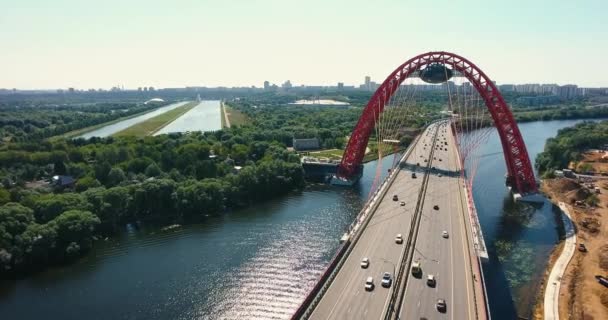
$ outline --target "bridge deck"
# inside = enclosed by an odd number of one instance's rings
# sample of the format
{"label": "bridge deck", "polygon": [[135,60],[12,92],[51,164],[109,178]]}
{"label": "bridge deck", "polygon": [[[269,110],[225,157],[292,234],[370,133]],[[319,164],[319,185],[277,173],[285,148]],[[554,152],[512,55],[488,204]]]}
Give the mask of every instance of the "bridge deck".
{"label": "bridge deck", "polygon": [[[397,290],[396,309],[400,319],[418,319],[423,316],[432,319],[471,319],[476,317],[473,276],[471,272],[469,235],[466,230],[468,211],[459,173],[459,162],[453,137],[447,124],[429,126],[418,141],[407,158],[370,219],[369,223],[353,247],[336,276],[311,314],[310,319],[381,319],[388,309],[393,290]],[[406,240],[414,222],[414,215],[417,205],[420,216],[419,231],[412,260],[402,258],[408,256]],[[407,261],[402,280],[407,282],[397,288],[394,281],[389,289],[381,286],[382,273],[388,272],[395,276],[401,266],[401,261]],[[410,274],[408,269],[411,261],[421,261],[423,272],[422,279],[404,276]],[[423,189],[425,159],[438,169],[429,173],[427,185]],[[439,298],[447,300],[447,313],[439,313],[434,306]],[[437,284],[434,288],[426,286],[426,277],[430,272],[436,276]],[[372,276],[376,287],[370,292],[364,290],[366,278]],[[360,263],[365,256],[371,260],[368,269],[361,268]],[[437,149],[431,157],[431,148],[437,130]],[[404,244],[395,244],[395,236],[400,233],[404,238]],[[448,231],[449,239],[442,238],[442,230]],[[425,194],[418,205],[419,195],[424,189]],[[411,178],[412,171],[416,171],[417,178]],[[432,209],[435,204],[439,205],[439,210]],[[398,201],[392,199],[396,193]],[[399,204],[405,200],[405,207]]]}
{"label": "bridge deck", "polygon": [[[460,175],[441,174],[431,171],[422,207],[420,224],[412,261],[419,261],[423,275],[419,278],[409,275],[404,298],[399,309],[399,319],[419,319],[425,317],[429,319],[476,319],[475,299],[470,259],[470,239],[467,233],[468,209]],[[434,151],[434,159],[432,164],[440,172],[460,172],[460,163],[456,150],[456,144],[450,129],[444,126],[440,130],[437,143],[441,148]],[[445,313],[438,312],[436,305],[438,299],[445,299],[448,308]],[[429,274],[435,275],[436,283],[434,287],[429,286],[426,281]],[[448,239],[442,237],[442,231],[448,231]],[[436,204],[440,210],[433,209]],[[445,142],[449,143],[446,151]]]}

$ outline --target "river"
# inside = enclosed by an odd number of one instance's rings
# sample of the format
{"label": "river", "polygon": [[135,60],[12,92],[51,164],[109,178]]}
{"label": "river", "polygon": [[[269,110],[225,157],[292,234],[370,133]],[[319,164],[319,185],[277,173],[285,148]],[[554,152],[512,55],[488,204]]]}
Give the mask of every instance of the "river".
{"label": "river", "polygon": [[78,136],[78,138],[83,138],[87,139],[93,137],[106,137],[123,130],[136,124],[171,110],[181,106],[188,102],[179,102],[164,106],[156,109],[147,113],[112,124],[97,129]]}
{"label": "river", "polygon": [[196,106],[157,132],[155,135],[177,132],[196,131],[215,131],[221,129],[221,106],[219,100],[213,100],[211,101],[202,101]]}
{"label": "river", "polygon": [[[98,241],[93,251],[75,263],[36,274],[23,279],[3,282],[0,286],[0,313],[3,319],[260,319],[286,318],[293,312],[321,272],[337,247],[339,238],[365,201],[375,173],[376,161],[366,164],[360,184],[354,188],[340,188],[322,185],[313,185],[284,197],[218,216],[210,216],[202,223],[164,232],[152,227],[136,230],[127,226],[119,235],[106,241]],[[483,157],[475,180],[474,195],[486,241],[491,257],[484,269],[493,319],[511,319],[529,314],[550,251],[558,239],[557,212],[548,202],[539,208],[513,203],[504,184],[505,167],[498,138],[494,133],[483,148]],[[575,120],[524,123],[520,125],[532,160],[542,149],[546,138],[554,136],[558,129],[573,125]],[[383,160],[385,169],[393,158]]]}

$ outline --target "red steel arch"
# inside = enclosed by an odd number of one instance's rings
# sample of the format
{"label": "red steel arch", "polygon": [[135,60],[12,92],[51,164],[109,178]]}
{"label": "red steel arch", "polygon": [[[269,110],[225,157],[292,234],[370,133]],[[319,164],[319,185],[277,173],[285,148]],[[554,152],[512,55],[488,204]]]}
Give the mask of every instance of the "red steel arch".
{"label": "red steel arch", "polygon": [[440,51],[442,52],[430,52],[419,55],[407,61],[393,71],[376,91],[364,109],[363,113],[350,137],[341,162],[338,168],[338,176],[344,178],[351,178],[359,172],[368,142],[375,125],[375,120],[404,80],[423,67],[432,63],[439,63],[447,65],[458,71],[468,79],[479,93],[490,113],[499,135],[501,141],[507,169],[507,179],[516,191],[524,194],[538,191],[532,167],[523,139],[512,114],[504,99],[495,85],[483,71],[470,61],[456,54]]}

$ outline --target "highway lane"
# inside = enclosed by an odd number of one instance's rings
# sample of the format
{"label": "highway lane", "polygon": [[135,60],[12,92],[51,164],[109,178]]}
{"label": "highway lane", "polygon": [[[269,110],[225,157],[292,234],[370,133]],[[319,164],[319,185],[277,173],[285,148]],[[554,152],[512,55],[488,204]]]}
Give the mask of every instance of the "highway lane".
{"label": "highway lane", "polygon": [[[419,278],[409,276],[405,296],[400,307],[399,319],[419,319],[423,317],[430,319],[471,319],[475,317],[473,288],[468,249],[469,245],[465,228],[464,215],[467,209],[466,203],[461,195],[461,180],[457,173],[459,169],[459,162],[455,147],[455,140],[448,127],[446,130],[441,129],[438,138],[438,142],[442,142],[435,151],[432,165],[438,169],[430,174],[426,195],[422,208],[422,212],[418,236],[412,261],[420,261],[423,275]],[[448,305],[445,313],[440,313],[436,308],[437,299],[444,299]],[[436,283],[434,287],[428,286],[426,279],[429,274],[435,275]],[[441,234],[444,230],[448,232],[449,238],[443,238]],[[448,144],[446,152],[445,145],[446,140]],[[439,210],[433,209],[438,204]]]}
{"label": "highway lane", "polygon": [[[368,225],[362,232],[361,236],[332,283],[311,315],[310,319],[379,319],[388,306],[389,298],[394,286],[388,289],[381,286],[381,277],[385,271],[394,274],[399,265],[405,244],[395,244],[395,235],[401,233],[405,239],[410,230],[412,217],[421,187],[423,173],[421,169],[413,166],[418,163],[425,165],[424,159],[428,159],[434,131],[438,125],[430,125],[423,134],[406,161],[411,165],[399,170],[394,181],[379,204]],[[370,292],[364,290],[365,279],[370,276],[374,278],[375,289]],[[361,268],[360,264],[363,257],[368,257],[371,265],[366,269]],[[412,170],[417,171],[417,178],[411,178]],[[395,194],[400,198],[397,202],[392,199]],[[400,205],[400,201],[405,201],[405,206]]]}

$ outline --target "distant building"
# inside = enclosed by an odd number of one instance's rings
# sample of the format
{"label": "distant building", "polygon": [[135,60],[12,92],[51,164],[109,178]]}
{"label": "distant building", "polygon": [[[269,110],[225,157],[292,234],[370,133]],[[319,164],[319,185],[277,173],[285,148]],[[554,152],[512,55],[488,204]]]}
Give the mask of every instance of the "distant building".
{"label": "distant building", "polygon": [[362,88],[368,91],[370,91],[372,90],[371,85],[371,77],[369,76],[365,76],[364,83],[364,87]]}
{"label": "distant building", "polygon": [[294,138],[293,141],[293,148],[298,151],[307,150],[312,150],[319,149],[320,147],[319,140],[316,138],[302,139],[298,139]]}
{"label": "distant building", "polygon": [[149,104],[164,104],[165,102],[166,101],[160,98],[154,98],[152,99],[151,99],[145,102],[144,104],[148,105]]}
{"label": "distant building", "polygon": [[338,82],[337,87],[338,90],[343,90],[344,88],[344,83],[342,82]]}
{"label": "distant building", "polygon": [[61,189],[70,188],[74,187],[76,180],[71,176],[57,175],[52,177],[52,183],[53,187]]}
{"label": "distant building", "polygon": [[264,81],[263,88],[264,86],[264,90],[268,90],[270,89],[270,85],[269,81]]}
{"label": "distant building", "polygon": [[578,86],[576,85],[565,85],[563,86],[559,86],[557,89],[557,94],[560,98],[565,99],[571,99],[577,96],[578,94]]}
{"label": "distant building", "polygon": [[281,87],[284,89],[288,89],[292,88],[292,84],[291,84],[290,80],[288,80],[284,82]]}

